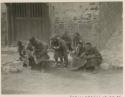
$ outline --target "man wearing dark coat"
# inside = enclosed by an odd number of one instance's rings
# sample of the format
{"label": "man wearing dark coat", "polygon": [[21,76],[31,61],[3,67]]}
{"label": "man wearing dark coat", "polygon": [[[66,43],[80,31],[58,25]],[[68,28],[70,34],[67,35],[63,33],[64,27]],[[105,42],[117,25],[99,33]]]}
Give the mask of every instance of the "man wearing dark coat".
{"label": "man wearing dark coat", "polygon": [[101,55],[98,50],[94,47],[92,47],[91,43],[87,42],[89,43],[84,44],[86,45],[84,46],[80,43],[78,44],[78,48],[76,49],[78,49],[75,54],[73,61],[73,66],[77,68],[72,69],[75,70],[83,70],[92,71],[97,70],[100,66],[101,62],[102,64],[102,60],[103,60]]}
{"label": "man wearing dark coat", "polygon": [[30,39],[30,42],[33,48],[33,55],[36,65],[35,67],[38,67],[40,70],[43,69],[46,64],[46,63],[49,58],[48,54],[47,53],[47,48],[48,48],[47,44],[44,43],[40,41],[33,37]]}
{"label": "man wearing dark coat", "polygon": [[72,51],[72,40],[68,33],[66,31],[62,36],[61,38],[66,42],[67,48],[69,51]]}
{"label": "man wearing dark coat", "polygon": [[87,70],[94,70],[98,69],[101,63],[102,63],[102,59],[103,60],[101,55],[99,51],[94,47],[92,47],[91,42],[90,44],[89,42],[85,44],[85,50],[80,57],[86,59],[86,64],[85,62],[84,69]]}
{"label": "man wearing dark coat", "polygon": [[78,33],[74,33],[72,41],[72,45],[74,49],[76,48],[81,39],[80,34]]}
{"label": "man wearing dark coat", "polygon": [[59,62],[58,59],[60,59],[61,63],[61,64],[65,64],[65,66],[66,68],[68,64],[68,60],[67,47],[65,41],[63,39],[62,40],[60,36],[56,36],[58,37],[53,37],[51,40],[51,46],[54,50],[54,56],[56,64],[60,63]]}

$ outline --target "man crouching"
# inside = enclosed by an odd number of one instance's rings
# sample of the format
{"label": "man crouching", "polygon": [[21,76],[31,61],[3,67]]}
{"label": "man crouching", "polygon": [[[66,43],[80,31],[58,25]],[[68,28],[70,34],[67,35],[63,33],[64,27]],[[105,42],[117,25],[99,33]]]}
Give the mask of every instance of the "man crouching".
{"label": "man crouching", "polygon": [[47,48],[48,48],[47,44],[45,44],[42,42],[41,42],[35,38],[33,36],[29,41],[30,43],[33,47],[33,55],[35,62],[36,63],[32,66],[30,67],[33,69],[39,69],[40,71],[46,68],[46,65],[47,67],[49,57],[47,53]]}
{"label": "man crouching", "polygon": [[96,70],[100,67],[100,63],[101,64],[103,59],[102,58],[101,54],[99,52],[96,48],[92,47],[91,43],[86,43],[85,46],[85,50],[81,56],[79,56],[87,60],[83,68],[85,69],[83,70],[90,70],[91,71]]}

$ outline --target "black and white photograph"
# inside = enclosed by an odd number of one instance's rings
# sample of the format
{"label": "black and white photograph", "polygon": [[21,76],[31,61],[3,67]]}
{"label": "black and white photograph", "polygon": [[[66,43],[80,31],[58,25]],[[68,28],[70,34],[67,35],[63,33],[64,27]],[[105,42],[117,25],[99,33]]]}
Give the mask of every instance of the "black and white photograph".
{"label": "black and white photograph", "polygon": [[2,2],[1,5],[1,95],[20,94],[26,95],[24,94],[56,95],[81,94],[81,95],[104,94],[114,95],[115,94],[123,94],[123,1],[110,1],[102,2],[97,1],[95,2]]}

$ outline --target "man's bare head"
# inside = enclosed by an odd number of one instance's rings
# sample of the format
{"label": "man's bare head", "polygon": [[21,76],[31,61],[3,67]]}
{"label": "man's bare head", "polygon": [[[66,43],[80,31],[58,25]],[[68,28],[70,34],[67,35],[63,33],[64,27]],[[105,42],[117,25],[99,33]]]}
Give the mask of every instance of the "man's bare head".
{"label": "man's bare head", "polygon": [[85,49],[87,50],[91,49],[92,45],[90,42],[86,42],[88,43],[85,43]]}
{"label": "man's bare head", "polygon": [[36,43],[36,38],[35,37],[31,37],[29,40],[32,45],[35,45]]}

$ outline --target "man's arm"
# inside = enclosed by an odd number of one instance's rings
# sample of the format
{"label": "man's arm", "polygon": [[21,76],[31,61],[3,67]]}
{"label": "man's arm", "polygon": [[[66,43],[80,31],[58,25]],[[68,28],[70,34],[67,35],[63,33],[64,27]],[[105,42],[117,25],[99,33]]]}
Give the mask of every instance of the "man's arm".
{"label": "man's arm", "polygon": [[86,58],[88,59],[93,58],[97,58],[101,57],[101,55],[97,49],[95,48],[93,48],[93,54],[87,56]]}
{"label": "man's arm", "polygon": [[86,58],[87,59],[95,58],[97,56],[93,54],[94,55],[87,55]]}

